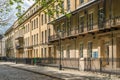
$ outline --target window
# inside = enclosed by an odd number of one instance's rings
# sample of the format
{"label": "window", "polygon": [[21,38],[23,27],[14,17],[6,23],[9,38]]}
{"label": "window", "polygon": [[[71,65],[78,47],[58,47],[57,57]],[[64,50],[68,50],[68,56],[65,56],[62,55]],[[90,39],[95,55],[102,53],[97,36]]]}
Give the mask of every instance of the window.
{"label": "window", "polygon": [[106,62],[108,66],[109,64],[109,45],[107,44],[105,44],[105,50]]}
{"label": "window", "polygon": [[75,0],[75,10],[77,7],[77,0]]}
{"label": "window", "polygon": [[45,47],[44,50],[44,57],[46,58],[47,57],[47,53],[45,52],[47,52]]}
{"label": "window", "polygon": [[88,30],[93,30],[93,13],[89,14],[88,15]]}
{"label": "window", "polygon": [[43,19],[44,21],[43,17],[43,13],[41,16],[41,23],[43,26]]}
{"label": "window", "polygon": [[32,46],[34,42],[33,38],[33,34],[32,36]]}
{"label": "window", "polygon": [[67,46],[67,56],[66,54],[67,58],[70,58],[70,46]]}
{"label": "window", "polygon": [[38,28],[38,18],[36,18],[36,28]]}
{"label": "window", "polygon": [[45,23],[47,23],[47,14],[45,14]]}
{"label": "window", "polygon": [[104,18],[104,14],[103,9],[100,9],[98,12],[99,15],[97,16],[99,16],[98,21],[99,28],[103,28]]}
{"label": "window", "polygon": [[[56,11],[56,17],[59,17],[59,13],[60,12]],[[56,6],[56,10],[59,10],[59,6],[57,4]]]}
{"label": "window", "polygon": [[64,58],[64,48],[65,47],[61,46],[61,50],[62,58]]}
{"label": "window", "polygon": [[51,18],[49,14],[48,16],[48,22],[52,21],[51,20]]}
{"label": "window", "polygon": [[36,5],[36,11],[38,9],[38,5]]}
{"label": "window", "polygon": [[[24,41],[26,47],[26,39],[24,37]],[[17,45],[17,44],[16,43],[16,45]]]}
{"label": "window", "polygon": [[34,7],[34,13],[36,9]]}
{"label": "window", "polygon": [[64,21],[61,26],[62,26],[63,32],[66,32],[66,25]]}
{"label": "window", "polygon": [[62,9],[64,12],[64,0],[62,3]]}
{"label": "window", "polygon": [[36,53],[34,52],[36,52],[34,48],[33,52],[34,54],[34,59],[36,57]]}
{"label": "window", "polygon": [[38,56],[38,49],[36,49],[36,56],[38,59],[39,54]]}
{"label": "window", "polygon": [[29,22],[28,25],[28,33],[30,31],[29,26]]}
{"label": "window", "polygon": [[27,25],[25,25],[25,29],[26,27],[25,32],[26,34],[27,32]]}
{"label": "window", "polygon": [[28,45],[28,36],[27,38],[27,47]]}
{"label": "window", "polygon": [[67,11],[70,11],[70,0],[67,0]]}
{"label": "window", "polygon": [[90,57],[91,59],[92,55],[92,42],[88,42],[88,57]]}
{"label": "window", "polygon": [[43,48],[41,48],[41,56],[43,59]]}
{"label": "window", "polygon": [[42,44],[43,42],[44,38],[43,40],[44,36],[44,32],[42,30]]}
{"label": "window", "polygon": [[45,30],[45,42],[47,42],[47,30]]}
{"label": "window", "polygon": [[24,33],[26,33],[26,26],[24,24]]}
{"label": "window", "polygon": [[29,36],[28,39],[28,47],[30,45],[29,42]]}
{"label": "window", "polygon": [[34,13],[34,10],[32,10],[32,13]]}
{"label": "window", "polygon": [[27,38],[25,38],[26,42],[26,47],[27,45]]}
{"label": "window", "polygon": [[67,22],[67,33],[69,36],[71,29],[71,19],[68,19]]}
{"label": "window", "polygon": [[79,0],[80,4],[83,4],[84,2],[84,0]]}
{"label": "window", "polygon": [[35,34],[34,36],[34,44],[33,42],[34,46],[36,41],[35,40]]}
{"label": "window", "polygon": [[50,38],[51,33],[51,29],[48,29],[48,37]]}
{"label": "window", "polygon": [[36,37],[37,41],[36,40],[37,43],[35,44],[38,44],[38,34],[36,35],[37,39]]}
{"label": "window", "polygon": [[80,17],[79,18],[79,32],[83,32],[84,30],[84,16]]}
{"label": "window", "polygon": [[59,29],[59,25],[56,25],[56,31],[59,32],[60,28]]}
{"label": "window", "polygon": [[32,31],[33,29],[33,20],[32,22]]}
{"label": "window", "polygon": [[80,46],[80,58],[84,57],[83,56],[83,43],[81,43]]}
{"label": "window", "polygon": [[27,24],[27,32],[29,32],[29,24]]}
{"label": "window", "polygon": [[34,24],[33,28],[34,30],[36,26],[35,23],[36,22],[34,18]]}

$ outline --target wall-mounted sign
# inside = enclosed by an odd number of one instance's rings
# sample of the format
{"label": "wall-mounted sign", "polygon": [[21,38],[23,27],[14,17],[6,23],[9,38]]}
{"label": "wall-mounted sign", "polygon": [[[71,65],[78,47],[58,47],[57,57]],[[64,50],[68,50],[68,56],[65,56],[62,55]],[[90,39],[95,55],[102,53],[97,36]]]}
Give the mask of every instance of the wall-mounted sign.
{"label": "wall-mounted sign", "polygon": [[92,57],[94,58],[98,58],[98,51],[94,51]]}

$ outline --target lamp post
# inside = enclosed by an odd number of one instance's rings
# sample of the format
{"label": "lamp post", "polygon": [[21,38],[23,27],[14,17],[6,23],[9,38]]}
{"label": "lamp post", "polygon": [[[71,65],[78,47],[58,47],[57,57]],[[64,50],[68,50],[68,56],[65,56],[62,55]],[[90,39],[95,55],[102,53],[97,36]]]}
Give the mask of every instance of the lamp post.
{"label": "lamp post", "polygon": [[62,70],[62,59],[61,46],[61,35],[62,31],[58,31],[59,37],[59,52],[60,56],[59,59],[60,57],[59,62],[59,70]]}

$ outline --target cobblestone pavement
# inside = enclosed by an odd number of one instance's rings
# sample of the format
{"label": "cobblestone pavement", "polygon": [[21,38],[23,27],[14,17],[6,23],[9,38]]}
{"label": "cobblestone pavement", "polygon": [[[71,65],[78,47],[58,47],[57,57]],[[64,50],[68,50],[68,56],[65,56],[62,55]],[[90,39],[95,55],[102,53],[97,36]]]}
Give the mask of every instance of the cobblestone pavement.
{"label": "cobblestone pavement", "polygon": [[50,77],[42,75],[36,74],[34,73],[21,70],[9,67],[4,65],[0,65],[0,80],[57,80],[59,79],[54,79]]}

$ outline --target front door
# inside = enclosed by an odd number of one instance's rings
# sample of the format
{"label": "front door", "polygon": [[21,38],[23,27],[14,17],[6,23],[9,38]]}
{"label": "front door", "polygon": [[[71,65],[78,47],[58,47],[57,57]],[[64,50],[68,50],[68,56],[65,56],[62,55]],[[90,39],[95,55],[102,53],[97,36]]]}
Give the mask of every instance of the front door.
{"label": "front door", "polygon": [[116,54],[117,62],[117,68],[120,68],[120,37],[118,38],[117,39],[117,56]]}
{"label": "front door", "polygon": [[52,57],[51,52],[51,47],[49,47],[49,51],[48,52],[49,56],[47,57],[51,58]]}
{"label": "front door", "polygon": [[99,45],[101,45],[100,49],[100,53],[102,61],[102,62],[101,66],[104,67],[107,65],[109,65],[109,42],[107,42],[103,40],[101,40],[101,44]]}

